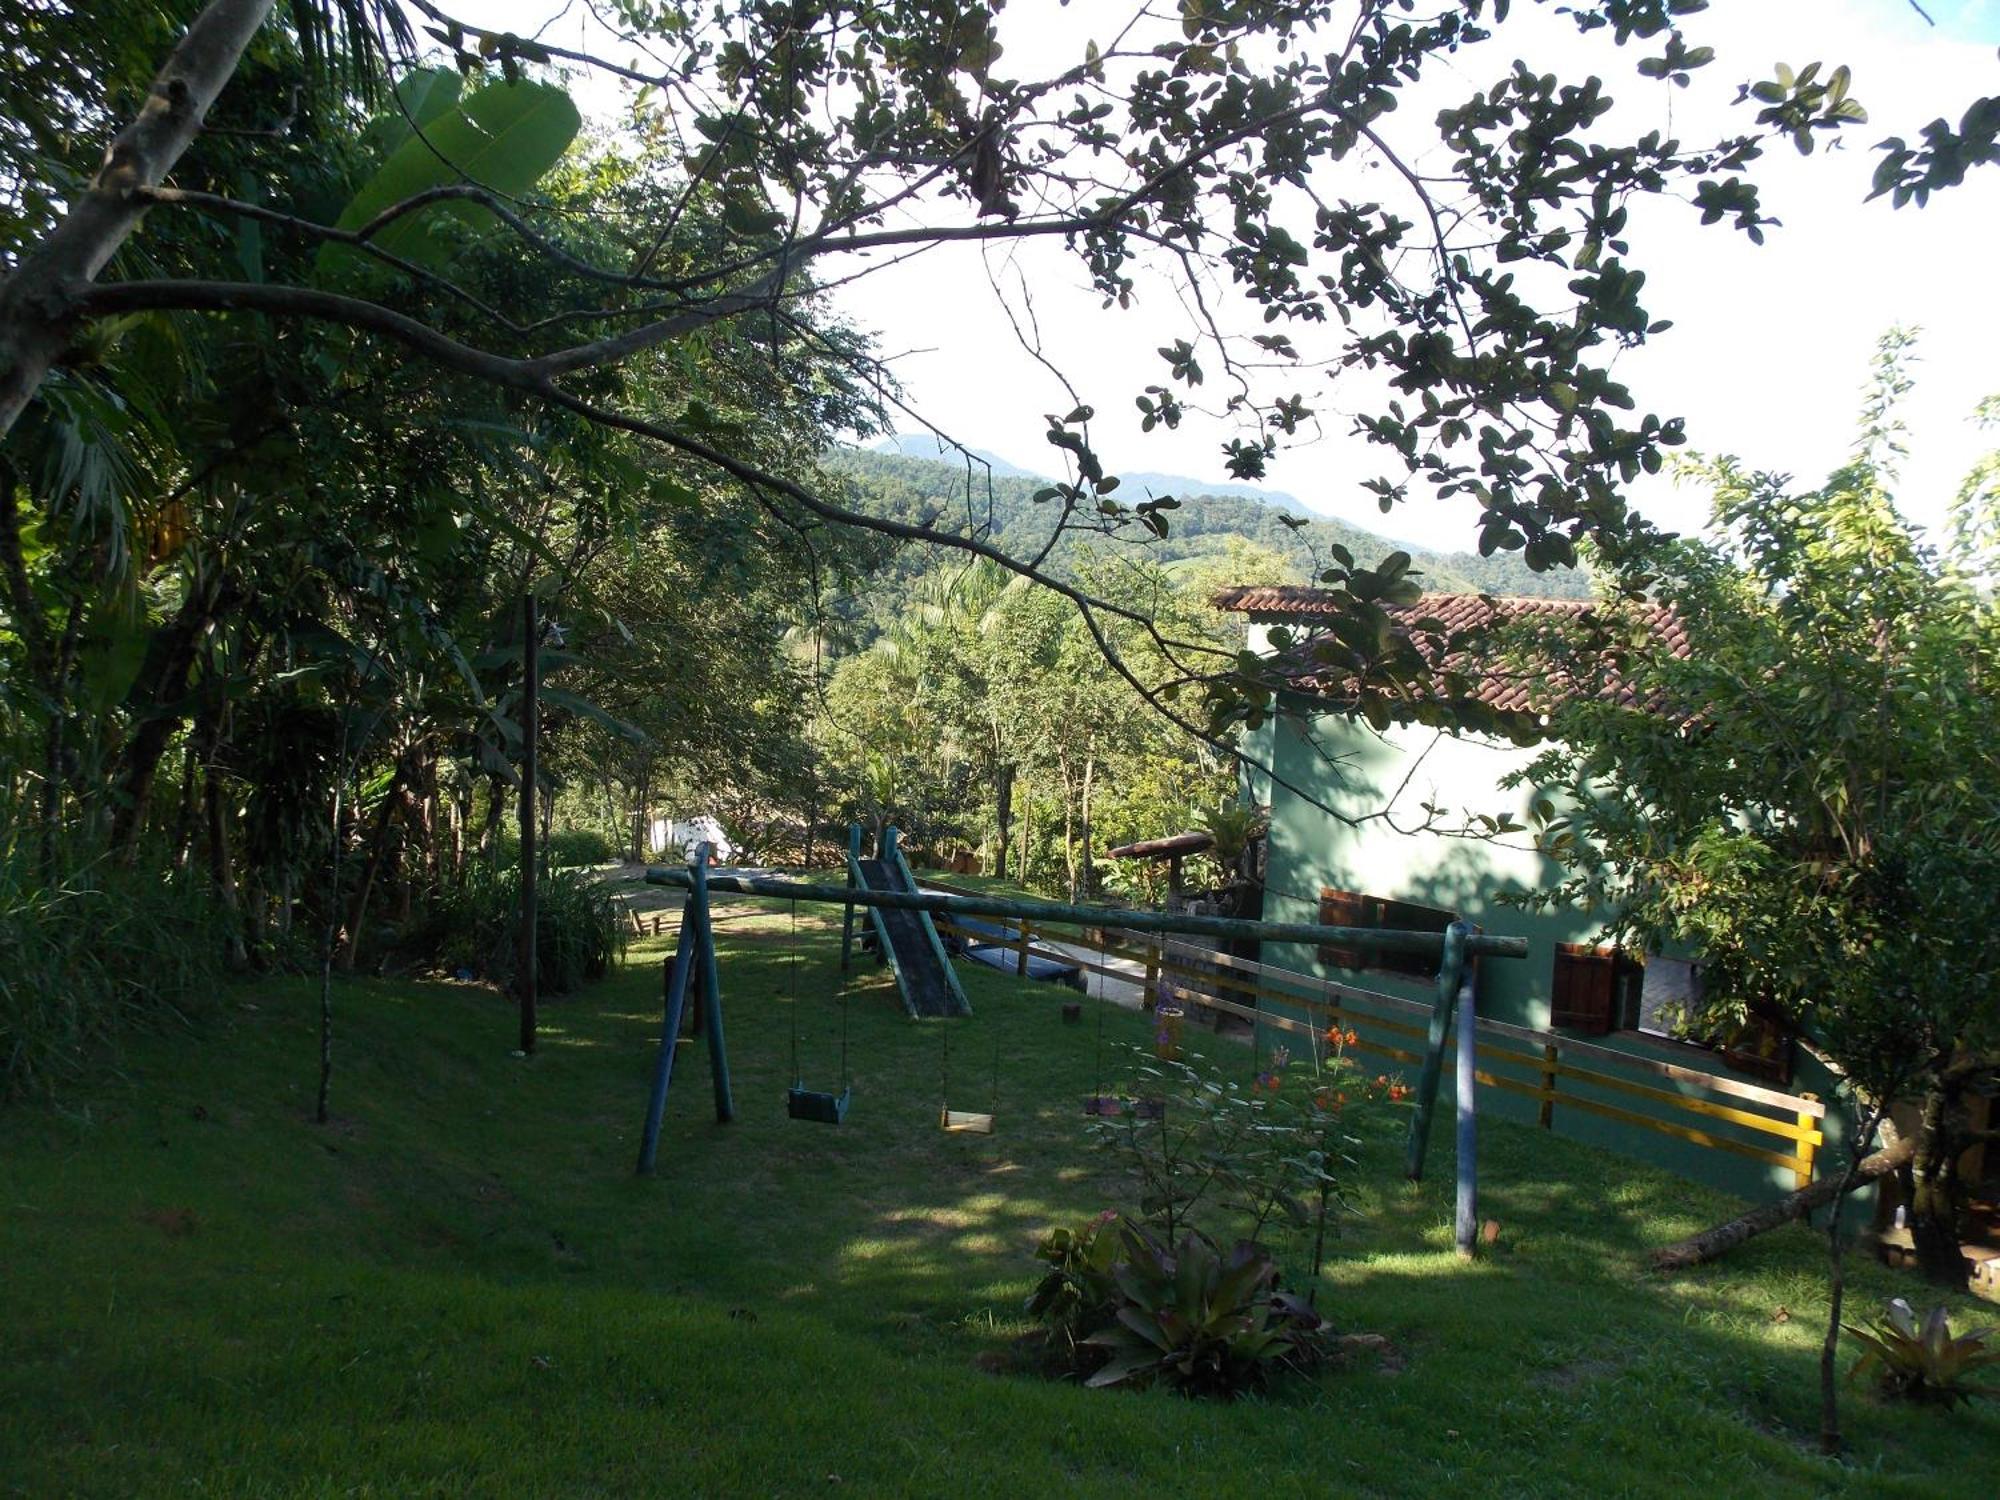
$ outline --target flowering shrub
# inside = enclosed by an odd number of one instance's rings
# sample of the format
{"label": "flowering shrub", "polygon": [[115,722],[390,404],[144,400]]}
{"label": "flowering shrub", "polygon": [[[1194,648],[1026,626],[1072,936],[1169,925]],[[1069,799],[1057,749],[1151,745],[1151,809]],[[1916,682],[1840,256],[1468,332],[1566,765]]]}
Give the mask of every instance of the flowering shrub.
{"label": "flowering shrub", "polygon": [[1128,1089],[1153,1107],[1093,1115],[1087,1126],[1094,1144],[1130,1174],[1136,1190],[1137,1219],[1175,1241],[1190,1227],[1258,1240],[1276,1223],[1313,1231],[1312,1272],[1318,1273],[1333,1212],[1344,1206],[1341,1179],[1352,1167],[1354,1107],[1390,1095],[1387,1079],[1368,1084],[1345,1056],[1345,1036],[1335,1033],[1327,1050],[1296,1061],[1288,1048],[1276,1047],[1246,1088],[1196,1054],[1164,1058],[1133,1049],[1134,1066]]}

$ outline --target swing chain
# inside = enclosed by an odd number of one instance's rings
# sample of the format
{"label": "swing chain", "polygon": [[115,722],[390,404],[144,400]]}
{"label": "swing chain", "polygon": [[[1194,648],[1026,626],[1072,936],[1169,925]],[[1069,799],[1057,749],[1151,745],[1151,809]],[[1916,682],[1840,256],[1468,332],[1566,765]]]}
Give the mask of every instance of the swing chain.
{"label": "swing chain", "polygon": [[803,1087],[803,1078],[800,1066],[798,1001],[797,994],[797,902],[795,897],[790,903],[790,928],[788,946],[787,978],[788,1010],[790,1017],[790,1036],[791,1068],[794,1087]]}

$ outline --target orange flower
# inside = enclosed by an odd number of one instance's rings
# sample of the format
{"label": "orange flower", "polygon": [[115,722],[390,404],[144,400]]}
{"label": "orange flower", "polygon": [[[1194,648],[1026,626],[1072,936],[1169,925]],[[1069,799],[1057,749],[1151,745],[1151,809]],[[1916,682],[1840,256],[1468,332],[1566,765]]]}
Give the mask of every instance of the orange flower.
{"label": "orange flower", "polygon": [[1350,1047],[1358,1045],[1359,1041],[1358,1033],[1350,1027],[1345,1034],[1345,1044]]}

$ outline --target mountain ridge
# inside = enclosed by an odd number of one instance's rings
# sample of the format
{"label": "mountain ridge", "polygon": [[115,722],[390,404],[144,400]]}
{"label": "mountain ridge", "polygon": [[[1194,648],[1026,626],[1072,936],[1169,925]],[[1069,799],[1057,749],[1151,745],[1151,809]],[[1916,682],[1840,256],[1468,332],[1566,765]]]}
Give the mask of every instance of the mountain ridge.
{"label": "mountain ridge", "polygon": [[[1063,540],[1048,560],[1053,571],[1071,577],[1080,564],[1117,546],[1142,545],[1153,561],[1164,564],[1221,554],[1232,536],[1265,548],[1290,561],[1295,582],[1304,583],[1342,547],[1361,563],[1373,563],[1393,552],[1407,552],[1426,589],[1445,592],[1481,592],[1551,598],[1578,598],[1590,595],[1589,575],[1577,569],[1534,573],[1516,552],[1483,557],[1471,552],[1444,552],[1416,547],[1353,524],[1259,497],[1179,491],[1177,507],[1165,513],[1169,534],[1159,539],[1113,538],[1085,530]],[[1050,518],[1049,502],[1034,499],[1048,484],[1041,476],[967,469],[963,453],[955,461],[922,458],[876,448],[842,447],[831,456],[830,468],[845,474],[855,492],[850,501],[871,513],[982,537],[1015,556],[1033,555],[1046,540]],[[934,561],[928,548],[905,548],[893,555],[877,578],[884,610]]]}
{"label": "mountain ridge", "polygon": [[[1203,481],[1189,476],[1157,471],[1118,471],[1122,490],[1148,492],[1148,498],[1220,495],[1248,499],[1314,518],[1317,514],[1294,494],[1236,481]],[[962,467],[969,460],[988,468],[994,477],[1031,478],[1050,483],[1055,482],[1047,473],[1018,465],[991,450],[956,447],[930,433],[893,435],[876,441],[866,451]]]}

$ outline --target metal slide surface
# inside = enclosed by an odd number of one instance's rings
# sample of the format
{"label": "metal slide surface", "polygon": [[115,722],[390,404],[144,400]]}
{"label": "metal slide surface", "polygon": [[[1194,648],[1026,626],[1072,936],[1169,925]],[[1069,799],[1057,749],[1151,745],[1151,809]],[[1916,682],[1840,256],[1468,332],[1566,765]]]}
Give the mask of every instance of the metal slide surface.
{"label": "metal slide surface", "polygon": [[[955,982],[942,963],[928,913],[875,907],[871,914],[890,946],[889,957],[907,1009],[912,1016],[935,1017],[961,1016],[970,1013]],[[881,891],[909,888],[889,863],[879,859],[862,859],[852,862],[860,884],[867,889]]]}

